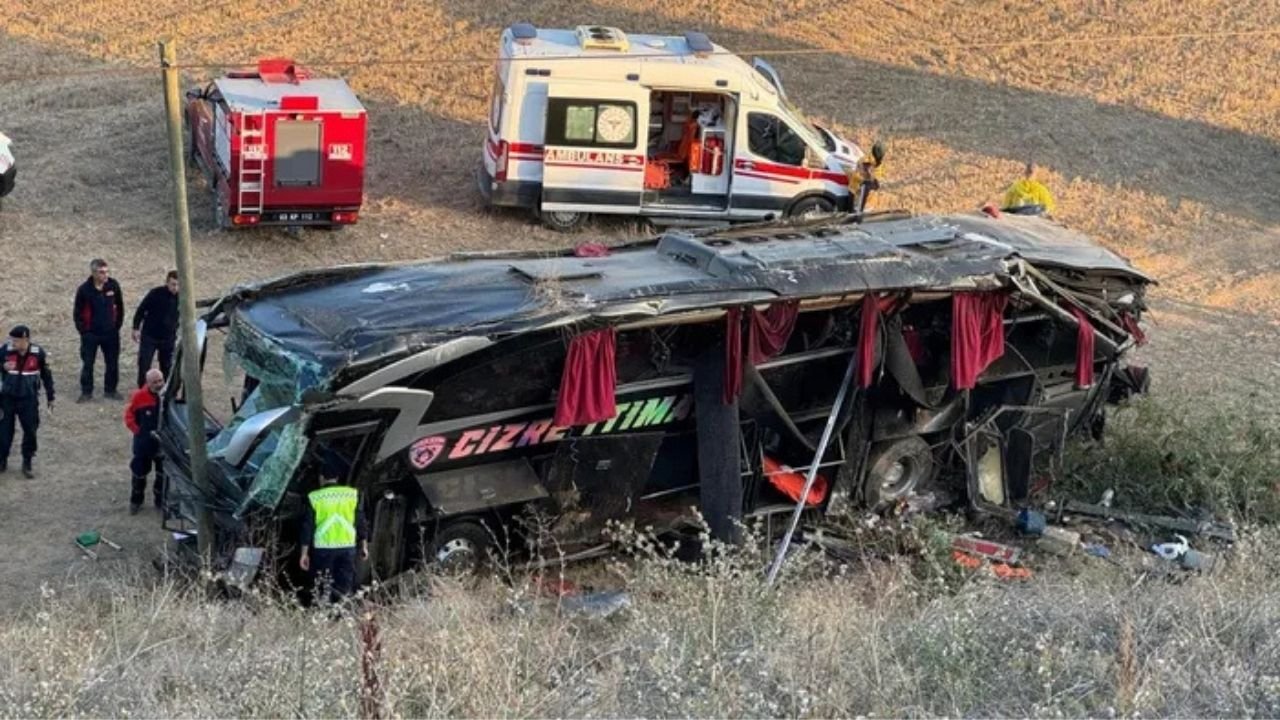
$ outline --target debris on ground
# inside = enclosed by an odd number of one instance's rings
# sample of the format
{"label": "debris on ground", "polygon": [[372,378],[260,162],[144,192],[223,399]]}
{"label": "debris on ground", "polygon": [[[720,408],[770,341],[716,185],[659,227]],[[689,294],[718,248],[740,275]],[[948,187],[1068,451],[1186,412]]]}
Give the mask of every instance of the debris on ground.
{"label": "debris on ground", "polygon": [[1037,548],[1056,555],[1071,555],[1081,544],[1082,538],[1080,533],[1057,526],[1046,526],[1036,542]]}
{"label": "debris on ground", "polygon": [[1005,562],[989,561],[981,557],[958,549],[952,551],[952,559],[959,566],[967,570],[976,571],[985,566],[989,567],[995,577],[1002,580],[1028,580],[1033,576],[1029,568],[1015,566]]}
{"label": "debris on ground", "polygon": [[76,536],[73,541],[76,546],[90,559],[97,559],[97,553],[92,548],[101,544],[109,547],[119,552],[123,550],[122,546],[110,540],[97,531],[87,531]]}
{"label": "debris on ground", "polygon": [[559,606],[560,612],[565,615],[574,615],[597,619],[602,619],[610,617],[621,611],[631,607],[631,599],[628,592],[621,590],[567,596],[560,599]]}
{"label": "debris on ground", "polygon": [[1105,506],[1074,501],[1066,501],[1064,508],[1065,512],[1120,521],[1130,525],[1154,527],[1188,535],[1200,535],[1235,542],[1234,528],[1230,524],[1211,520],[1200,520],[1122,511]]}
{"label": "debris on ground", "polygon": [[952,541],[952,549],[994,561],[1015,564],[1019,561],[1021,554],[1021,549],[1016,547],[990,541],[971,535],[955,536]]}
{"label": "debris on ground", "polygon": [[1151,546],[1150,550],[1164,560],[1176,563],[1184,569],[1205,572],[1210,572],[1216,563],[1216,557],[1191,548],[1187,537],[1180,535],[1175,535],[1175,541],[1155,544]]}

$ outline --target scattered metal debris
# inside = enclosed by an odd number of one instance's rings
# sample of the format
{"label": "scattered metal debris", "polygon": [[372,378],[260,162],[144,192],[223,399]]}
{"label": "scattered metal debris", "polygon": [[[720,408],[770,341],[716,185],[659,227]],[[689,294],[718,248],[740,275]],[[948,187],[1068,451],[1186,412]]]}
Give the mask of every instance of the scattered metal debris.
{"label": "scattered metal debris", "polygon": [[1067,501],[1064,506],[1065,512],[1116,520],[1132,525],[1155,527],[1189,535],[1199,535],[1234,542],[1236,538],[1234,528],[1226,523],[1214,521],[1199,521],[1190,519],[1130,512],[1114,509],[1101,505],[1090,504],[1076,501]]}

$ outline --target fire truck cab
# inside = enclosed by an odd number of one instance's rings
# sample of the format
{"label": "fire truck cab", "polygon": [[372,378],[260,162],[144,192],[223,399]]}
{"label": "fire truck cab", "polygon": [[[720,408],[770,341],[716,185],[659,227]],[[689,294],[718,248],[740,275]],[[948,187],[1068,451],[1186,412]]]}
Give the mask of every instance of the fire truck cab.
{"label": "fire truck cab", "polygon": [[640,215],[665,224],[767,219],[850,209],[848,175],[863,154],[856,145],[809,121],[788,99],[775,69],[757,58],[751,65],[695,31],[679,36],[629,35],[614,27],[580,26],[570,31],[515,24],[502,32],[483,157],[477,183],[490,205],[533,208],[548,226],[565,231],[579,226],[590,213]]}
{"label": "fire truck cab", "polygon": [[204,170],[215,195],[214,220],[222,228],[264,225],[303,226],[339,226],[356,223],[363,198],[366,125],[366,110],[342,78],[314,78],[290,59],[262,59],[255,70],[229,73],[201,90],[188,91],[186,110],[192,161]]}

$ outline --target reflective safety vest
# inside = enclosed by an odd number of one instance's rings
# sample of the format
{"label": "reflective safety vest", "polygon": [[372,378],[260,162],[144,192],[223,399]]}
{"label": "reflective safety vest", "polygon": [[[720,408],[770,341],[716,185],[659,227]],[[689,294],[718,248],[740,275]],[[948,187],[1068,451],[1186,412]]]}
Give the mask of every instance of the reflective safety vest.
{"label": "reflective safety vest", "polygon": [[358,490],[345,486],[335,485],[320,488],[309,493],[308,498],[314,512],[315,526],[313,546],[318,549],[329,549],[352,548],[356,546],[357,535],[355,520],[358,498]]}

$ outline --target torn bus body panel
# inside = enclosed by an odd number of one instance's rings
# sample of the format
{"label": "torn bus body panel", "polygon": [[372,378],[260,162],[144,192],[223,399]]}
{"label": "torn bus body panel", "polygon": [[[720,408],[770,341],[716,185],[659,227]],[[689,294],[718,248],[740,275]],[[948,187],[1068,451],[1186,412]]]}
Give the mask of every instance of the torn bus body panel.
{"label": "torn bus body panel", "polygon": [[[851,501],[877,507],[935,481],[967,490],[975,506],[999,510],[1027,494],[1031,464],[1083,429],[1096,433],[1106,403],[1146,390],[1146,372],[1125,364],[1126,351],[1140,341],[1147,276],[1076,232],[1041,218],[886,214],[664,235],[613,249],[606,257],[492,252],[417,263],[332,267],[236,288],[211,306],[204,321],[227,334],[228,363],[245,376],[243,392],[229,423],[206,422],[222,547],[251,546],[264,529],[289,538],[320,448],[344,458],[386,543],[372,563],[383,574],[425,562],[487,535],[521,543],[549,537],[565,549],[600,543],[600,529],[619,519],[665,530],[683,527],[696,507],[725,536],[741,520],[791,511],[795,492],[783,482],[813,465],[828,491],[814,513]],[[166,390],[162,446],[174,462],[175,487],[187,486],[180,378]],[[606,391],[614,413],[606,419],[557,425],[557,403]],[[813,456],[851,356],[863,369],[821,458]],[[610,353],[566,372],[566,357],[575,337],[607,328]],[[762,352],[755,349],[756,316],[781,302],[794,314]]]}

